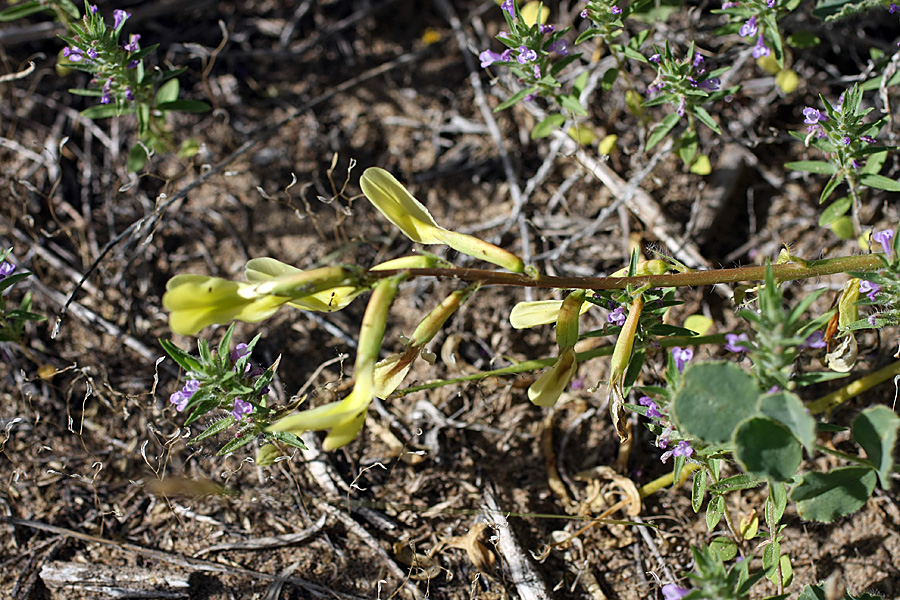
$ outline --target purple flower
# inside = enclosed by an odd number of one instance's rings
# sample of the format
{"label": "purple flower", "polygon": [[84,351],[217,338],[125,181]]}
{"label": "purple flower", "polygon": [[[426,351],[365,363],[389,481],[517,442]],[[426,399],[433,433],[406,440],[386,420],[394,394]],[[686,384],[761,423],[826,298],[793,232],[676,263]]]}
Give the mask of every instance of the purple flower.
{"label": "purple flower", "polygon": [[725,335],[726,341],[725,349],[729,351],[737,353],[746,352],[748,347],[737,345],[741,342],[749,342],[749,336],[745,333],[738,334],[730,333]]}
{"label": "purple flower", "polygon": [[479,55],[479,59],[481,60],[481,67],[485,68],[496,62],[502,62],[502,55],[490,50],[486,50]]}
{"label": "purple flower", "polygon": [[858,170],[861,167],[865,165],[865,160],[861,160],[853,159],[851,161],[851,165],[854,170]]}
{"label": "purple flower", "polygon": [[666,449],[668,445],[670,436],[674,427],[669,423],[659,437],[657,441],[657,447],[661,449]]}
{"label": "purple flower", "polygon": [[717,91],[720,87],[721,81],[719,77],[715,77],[706,80],[699,83],[699,88],[709,91]]}
{"label": "purple flower", "polygon": [[817,138],[821,138],[826,135],[823,127],[819,124],[815,124],[813,125],[809,125],[807,129],[807,134],[815,134]]}
{"label": "purple flower", "polygon": [[739,31],[739,35],[742,37],[753,37],[757,35],[758,30],[756,22],[757,19],[755,15],[748,20],[743,24]]}
{"label": "purple flower", "polygon": [[820,349],[826,347],[826,343],[824,339],[824,333],[820,331],[816,331],[811,334],[807,337],[805,341],[801,346],[814,349]]}
{"label": "purple flower", "polygon": [[769,56],[770,52],[769,48],[765,45],[762,33],[758,37],[757,42],[752,51],[753,56],[758,59],[762,57]]}
{"label": "purple flower", "polygon": [[680,600],[690,592],[691,589],[683,588],[675,584],[667,584],[662,587],[662,592],[664,600]]}
{"label": "purple flower", "polygon": [[135,69],[139,65],[139,61],[137,60],[131,60],[127,66],[128,69]]}
{"label": "purple flower", "polygon": [[551,32],[555,29],[555,25],[545,25],[541,24],[540,26],[539,24],[539,32],[542,34],[546,34]]}
{"label": "purple flower", "polygon": [[657,53],[650,56],[648,60],[653,63],[659,64],[661,61],[661,54]]}
{"label": "purple flower", "polygon": [[568,43],[565,39],[560,39],[550,44],[546,49],[550,52],[554,52],[562,56],[566,56],[568,53]]}
{"label": "purple flower", "polygon": [[893,14],[897,12],[900,8],[897,4],[893,3],[891,3],[889,7],[889,14]]}
{"label": "purple flower", "polygon": [[195,380],[188,380],[184,385],[183,389],[170,395],[170,403],[174,404],[177,411],[182,412],[186,408],[188,403],[195,392],[199,389],[200,385],[199,381]]}
{"label": "purple flower", "polygon": [[588,18],[588,13],[587,9],[584,9],[580,14],[581,17],[584,18]]}
{"label": "purple flower", "polygon": [[11,274],[12,274],[16,267],[12,264],[5,261],[0,262],[0,281],[1,281]]}
{"label": "purple flower", "polygon": [[89,4],[88,6],[90,11],[92,14],[96,14],[98,10],[98,7],[95,5],[91,5]]}
{"label": "purple flower", "polygon": [[139,41],[141,37],[139,34],[131,34],[129,37],[129,43],[124,45],[124,49],[129,52],[136,52],[140,49],[139,46]]}
{"label": "purple flower", "polygon": [[607,317],[607,322],[619,326],[623,326],[626,320],[626,316],[624,310],[624,308],[620,306],[611,312]]}
{"label": "purple flower", "polygon": [[130,87],[126,86],[125,91],[125,96],[128,101],[134,101],[134,96],[132,91]]}
{"label": "purple flower", "polygon": [[816,109],[811,107],[806,107],[803,111],[805,118],[804,122],[808,124],[816,124],[820,122],[824,122],[828,120],[827,116],[823,113]]}
{"label": "purple flower", "polygon": [[860,136],[860,140],[867,143],[875,143],[875,138],[871,136],[867,135],[862,135],[864,136]]}
{"label": "purple flower", "polygon": [[838,101],[835,107],[834,108],[835,111],[840,112],[842,108],[843,100],[844,102],[845,92],[842,92],[838,99]]}
{"label": "purple flower", "polygon": [[841,141],[845,146],[849,146],[850,145],[852,141],[850,137],[848,136],[844,136]]}
{"label": "purple flower", "polygon": [[767,6],[770,8],[774,8],[776,4],[776,0],[767,0]]}
{"label": "purple flower", "polygon": [[693,454],[694,450],[687,441],[680,441],[674,449],[664,452],[660,459],[664,464],[671,456],[688,458]]}
{"label": "purple flower", "polygon": [[533,101],[537,96],[537,94],[533,93],[526,95],[523,99],[524,102]]}
{"label": "purple flower", "polygon": [[515,18],[515,7],[514,0],[503,0],[505,1],[501,4],[501,8],[507,12],[511,18]]}
{"label": "purple flower", "polygon": [[881,244],[889,259],[892,257],[892,248],[891,241],[894,236],[894,231],[890,229],[872,233],[873,240]]}
{"label": "purple flower", "polygon": [[675,361],[676,366],[679,372],[683,372],[685,366],[694,356],[694,351],[690,348],[683,349],[679,347],[672,347],[672,356]]}
{"label": "purple flower", "polygon": [[611,6],[611,12],[613,15],[617,15],[622,14],[622,9],[616,5]]}
{"label": "purple flower", "polygon": [[684,116],[686,108],[686,97],[683,96],[680,101],[679,105],[676,111],[679,116]]}
{"label": "purple flower", "polygon": [[534,75],[535,79],[540,79],[541,77],[541,73],[540,66],[536,64],[535,64],[533,68]]}
{"label": "purple flower", "polygon": [[240,359],[250,354],[250,352],[248,349],[248,345],[244,343],[240,343],[235,346],[235,348],[230,352],[229,357],[232,363],[236,363]]}
{"label": "purple flower", "polygon": [[89,58],[94,60],[98,58],[99,54],[94,48],[90,48],[87,50],[87,54]]}
{"label": "purple flower", "polygon": [[240,398],[235,398],[232,413],[233,416],[236,421],[240,421],[245,415],[249,415],[252,410],[252,404],[248,402],[244,401]]}
{"label": "purple flower", "polygon": [[877,313],[870,315],[867,319],[867,320],[870,325],[870,326],[875,327],[877,326],[876,320],[877,316]]}
{"label": "purple flower", "polygon": [[648,408],[646,415],[649,418],[661,418],[662,416],[661,412],[658,410],[658,406],[652,399],[647,396],[642,396],[639,400],[639,404]]}
{"label": "purple flower", "polygon": [[735,2],[725,1],[727,2],[723,2],[721,7],[723,10],[739,6],[739,2]]}
{"label": "purple flower", "polygon": [[871,282],[867,280],[862,280],[859,285],[859,292],[868,296],[869,300],[874,301],[876,294],[880,291],[880,287],[878,284]]}
{"label": "purple flower", "polygon": [[697,67],[703,63],[704,61],[702,54],[698,53],[696,53],[693,60],[693,67]]}
{"label": "purple flower", "polygon": [[650,96],[656,95],[660,91],[660,87],[658,85],[652,84],[647,88],[646,93],[649,97]]}
{"label": "purple flower", "polygon": [[62,54],[66,58],[71,62],[80,62],[84,57],[81,49],[76,47],[71,47],[67,46],[63,48]]}
{"label": "purple flower", "polygon": [[113,29],[118,30],[131,15],[131,14],[123,10],[118,9],[114,11],[114,25]]}
{"label": "purple flower", "polygon": [[536,51],[525,46],[521,46],[519,49],[519,54],[516,60],[521,64],[526,64],[527,62],[531,62],[537,59],[537,55]]}

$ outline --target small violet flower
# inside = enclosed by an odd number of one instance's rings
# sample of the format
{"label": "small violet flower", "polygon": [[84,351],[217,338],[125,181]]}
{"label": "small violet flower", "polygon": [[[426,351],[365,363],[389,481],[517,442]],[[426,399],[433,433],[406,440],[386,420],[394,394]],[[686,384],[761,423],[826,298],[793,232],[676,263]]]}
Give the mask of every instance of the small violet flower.
{"label": "small violet flower", "polygon": [[676,366],[679,372],[683,372],[685,366],[694,356],[694,351],[690,348],[683,349],[679,347],[672,347],[672,356],[675,361]]}
{"label": "small violet flower", "polygon": [[679,116],[679,117],[684,116],[686,108],[686,97],[682,97],[680,101],[679,105],[676,111]]}
{"label": "small violet flower", "polygon": [[561,39],[550,44],[547,49],[549,52],[553,52],[558,54],[561,56],[566,56],[568,53],[568,41]]}
{"label": "small violet flower", "polygon": [[649,418],[662,418],[662,413],[658,410],[658,406],[649,396],[642,396],[638,401],[640,405],[648,408],[646,415]]}
{"label": "small violet flower", "polygon": [[650,56],[648,60],[653,63],[659,64],[661,61],[661,54],[657,53]]}
{"label": "small violet flower", "polygon": [[664,452],[661,458],[661,462],[665,463],[671,456],[688,458],[693,454],[694,450],[687,441],[680,441],[674,449]]}
{"label": "small violet flower", "polygon": [[725,347],[727,351],[738,353],[747,352],[747,347],[738,345],[741,342],[748,342],[750,337],[745,333],[738,334],[730,333],[725,335],[726,341]]}
{"label": "small violet flower", "polygon": [[499,54],[490,50],[486,50],[479,55],[479,59],[481,60],[481,67],[485,68],[496,62],[505,62],[502,54]]}
{"label": "small violet flower", "polygon": [[757,42],[752,51],[754,58],[761,58],[770,55],[770,51],[768,47],[764,43],[763,35],[760,34],[758,37]]}
{"label": "small violet flower", "polygon": [[611,312],[607,317],[607,322],[614,325],[621,326],[625,324],[626,318],[624,308],[620,306]]}
{"label": "small violet flower", "polygon": [[721,79],[716,77],[705,80],[699,83],[699,88],[709,91],[715,91],[720,89]]}
{"label": "small violet flower", "polygon": [[113,82],[113,78],[111,76],[105,83],[102,89],[102,93],[100,102],[103,104],[107,104],[111,103],[112,99],[111,87]]}
{"label": "small violet flower", "polygon": [[200,385],[199,381],[195,380],[188,380],[184,385],[183,389],[170,395],[170,403],[174,404],[177,411],[182,412],[186,408],[188,403],[195,392],[199,389]]}
{"label": "small violet flower", "polygon": [[849,146],[850,145],[852,141],[850,137],[848,136],[844,136],[841,141],[845,146]]}
{"label": "small violet flower", "polygon": [[662,592],[664,600],[680,600],[690,592],[688,588],[683,588],[675,584],[667,584],[662,587]]}
{"label": "small violet flower", "polygon": [[756,20],[757,22],[757,19],[755,15],[748,20],[743,24],[739,31],[739,35],[742,37],[755,37],[758,31]]}
{"label": "small violet flower", "polygon": [[63,48],[62,54],[66,58],[71,62],[80,62],[84,57],[81,49],[76,47],[71,47],[67,46]]}
{"label": "small violet flower", "polygon": [[871,136],[867,135],[862,135],[864,136],[860,136],[860,140],[867,143],[875,143],[875,138]]}
{"label": "small violet flower", "polygon": [[872,233],[873,240],[881,244],[889,259],[892,257],[892,246],[891,241],[894,236],[894,231],[890,229]]}
{"label": "small violet flower", "polygon": [[131,15],[131,14],[123,10],[118,9],[114,11],[114,29],[118,30]]}
{"label": "small violet flower", "polygon": [[124,49],[129,52],[136,52],[140,49],[139,45],[139,41],[141,37],[139,34],[131,34],[129,37],[129,43],[124,45]]}
{"label": "small violet flower", "polygon": [[774,8],[776,4],[776,0],[767,0],[767,6],[770,8]]}
{"label": "small violet flower", "polygon": [[860,293],[864,294],[870,299],[868,300],[874,301],[877,293],[880,291],[880,287],[878,284],[871,282],[867,280],[862,280],[859,285],[859,289]]}
{"label": "small violet flower", "polygon": [[511,18],[515,18],[515,7],[514,0],[503,0],[505,1],[501,4],[501,8],[507,12]]}
{"label": "small violet flower", "polygon": [[806,107],[803,111],[805,118],[804,122],[808,124],[816,124],[820,122],[823,122],[828,120],[827,116],[823,113],[816,109],[811,107]]}
{"label": "small violet flower", "polygon": [[5,261],[0,262],[0,281],[1,281],[11,274],[12,274],[16,267],[12,264]]}
{"label": "small violet flower", "polygon": [[537,55],[536,51],[525,46],[521,46],[519,49],[519,54],[516,60],[521,64],[525,64],[529,62],[535,61],[537,59]]}
{"label": "small violet flower", "polygon": [[813,349],[820,349],[826,347],[826,343],[824,337],[824,333],[820,331],[816,331],[809,335],[801,346]]}
{"label": "small violet flower", "polygon": [[622,9],[616,5],[611,6],[611,12],[613,15],[617,15],[622,14]]}
{"label": "small violet flower", "polygon": [[243,400],[239,398],[235,398],[232,413],[232,415],[236,421],[240,421],[245,415],[249,415],[252,410],[252,404]]}
{"label": "small violet flower", "polygon": [[897,4],[893,3],[891,3],[889,7],[889,14],[893,14],[897,12],[900,8]]}
{"label": "small violet flower", "polygon": [[134,96],[132,91],[130,87],[126,86],[125,91],[125,96],[128,101],[134,101]]}
{"label": "small violet flower", "polygon": [[540,79],[541,77],[541,73],[540,66],[536,64],[535,64],[533,68],[534,75],[535,79]]}
{"label": "small violet flower", "polygon": [[236,363],[240,359],[249,354],[248,345],[244,343],[240,343],[235,346],[235,348],[230,352],[229,357],[232,363]]}
{"label": "small violet flower", "polygon": [[876,327],[877,325],[876,319],[877,317],[877,313],[874,313],[868,317],[867,320],[871,327]]}
{"label": "small violet flower", "polygon": [[87,50],[87,54],[90,59],[95,60],[98,58],[99,54],[94,48],[90,48]]}
{"label": "small violet flower", "polygon": [[543,24],[539,25],[539,32],[542,34],[546,34],[551,32],[554,31],[555,27],[554,25],[546,25]]}

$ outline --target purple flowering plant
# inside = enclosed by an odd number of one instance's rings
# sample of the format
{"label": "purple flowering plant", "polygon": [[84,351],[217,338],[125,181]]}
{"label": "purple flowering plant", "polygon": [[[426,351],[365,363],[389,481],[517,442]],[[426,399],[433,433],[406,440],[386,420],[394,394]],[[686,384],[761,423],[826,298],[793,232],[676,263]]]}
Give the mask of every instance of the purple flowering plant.
{"label": "purple flowering plant", "polygon": [[805,130],[789,132],[792,136],[825,154],[826,160],[810,160],[789,162],[784,165],[787,169],[830,176],[822,189],[819,199],[820,204],[826,202],[842,183],[846,183],[849,195],[838,199],[825,210],[820,221],[820,226],[827,226],[837,221],[850,210],[854,236],[861,233],[859,209],[866,188],[873,188],[900,193],[900,182],[880,174],[890,151],[896,150],[897,146],[879,144],[876,139],[882,129],[888,122],[886,116],[867,123],[866,117],[874,108],[863,104],[864,89],[856,84],[841,95],[835,105],[820,95],[821,107],[807,106],[802,111]]}
{"label": "purple flowering plant", "polygon": [[216,420],[188,443],[195,444],[224,431],[234,425],[236,434],[220,448],[217,455],[225,455],[257,439],[266,443],[277,442],[299,448],[305,447],[299,437],[289,432],[267,432],[266,427],[286,413],[269,405],[269,392],[277,367],[277,362],[266,369],[252,366],[251,357],[254,348],[260,338],[259,334],[248,343],[238,343],[231,349],[234,327],[232,323],[213,352],[204,339],[198,340],[198,355],[191,355],[168,340],[160,340],[162,347],[185,372],[184,386],[170,395],[169,402],[179,412],[188,412],[185,426],[211,414],[216,415]]}
{"label": "purple flowering plant", "polygon": [[[581,55],[570,51],[569,43],[565,38],[571,27],[558,29],[553,25],[542,24],[540,14],[533,24],[528,24],[522,15],[520,9],[514,0],[505,0],[501,6],[507,29],[495,37],[507,48],[500,53],[487,49],[479,55],[482,67],[501,66],[508,68],[520,82],[523,88],[494,110],[501,111],[523,101],[527,101],[539,96],[552,98],[567,110],[583,116],[588,114],[575,97],[559,93],[561,84],[557,79],[564,68],[579,59]],[[545,13],[548,9],[542,6],[538,10]]]}
{"label": "purple flowering plant", "polygon": [[212,107],[199,100],[178,99],[180,88],[178,78],[187,68],[166,69],[146,67],[145,62],[156,50],[159,44],[145,45],[141,43],[141,33],[124,33],[132,14],[122,9],[114,9],[110,25],[97,6],[85,0],[83,17],[76,6],[68,0],[58,0],[54,2],[37,2],[27,3],[0,12],[0,21],[16,19],[47,10],[66,26],[67,34],[58,36],[67,44],[60,52],[58,68],[61,75],[75,70],[89,74],[91,87],[76,87],[69,90],[74,95],[98,98],[99,103],[82,111],[83,116],[93,119],[99,119],[131,114],[137,115],[138,143],[133,145],[128,155],[128,168],[133,171],[140,171],[154,152],[168,151],[173,145],[172,137],[165,124],[166,113],[171,111],[194,112],[206,112]]}
{"label": "purple flowering plant", "polygon": [[720,35],[737,34],[753,45],[751,53],[757,59],[772,55],[780,68],[785,66],[784,42],[777,22],[786,17],[800,6],[802,0],[743,0],[739,2],[723,1],[720,9],[715,9],[711,12],[727,15],[728,24],[715,31]]}
{"label": "purple flowering plant", "polygon": [[29,271],[17,271],[16,265],[7,260],[13,249],[0,250],[0,342],[10,342],[21,343],[25,337],[28,322],[40,322],[47,319],[43,316],[32,312],[32,297],[30,292],[26,292],[16,306],[11,302],[9,290],[32,275]]}

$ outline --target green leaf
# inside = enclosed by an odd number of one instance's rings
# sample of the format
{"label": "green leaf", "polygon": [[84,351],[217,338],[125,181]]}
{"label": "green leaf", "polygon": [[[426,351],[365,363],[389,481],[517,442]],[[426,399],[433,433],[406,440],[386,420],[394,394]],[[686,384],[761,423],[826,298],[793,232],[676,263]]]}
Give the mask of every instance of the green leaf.
{"label": "green leaf", "polygon": [[217,350],[218,359],[226,366],[226,360],[230,361],[229,357],[231,349],[231,343],[235,327],[235,323],[232,323],[227,330],[221,339],[218,345]]}
{"label": "green leaf", "polygon": [[85,117],[91,119],[98,119],[114,117],[120,114],[118,107],[113,103],[109,104],[102,104],[90,107],[80,112],[80,114]]}
{"label": "green leaf", "polygon": [[717,362],[689,365],[683,373],[683,383],[673,400],[673,413],[679,429],[707,442],[725,442],[730,440],[737,425],[746,418],[755,415],[759,391],[752,376],[733,363]]}
{"label": "green leaf", "polygon": [[815,419],[810,416],[802,401],[795,394],[788,392],[780,392],[775,394],[765,395],[760,398],[759,409],[761,413],[784,425],[805,448],[809,454],[813,453],[816,436],[816,428]]}
{"label": "green leaf", "polygon": [[881,175],[866,173],[859,176],[860,183],[867,186],[888,191],[896,192],[900,191],[900,182]]}
{"label": "green leaf", "polygon": [[126,163],[126,167],[132,172],[137,172],[144,168],[149,157],[144,147],[140,143],[136,143],[131,148]]}
{"label": "green leaf", "polygon": [[580,116],[587,116],[588,114],[587,110],[581,105],[578,99],[573,96],[567,95],[559,97],[560,106],[571,113]]}
{"label": "green leaf", "polygon": [[540,139],[550,135],[566,121],[566,116],[560,113],[554,113],[547,117],[535,126],[531,133],[531,139]]}
{"label": "green leaf", "polygon": [[499,112],[508,108],[516,104],[530,94],[535,93],[539,90],[535,87],[532,87],[521,90],[494,109],[494,112]]}
{"label": "green leaf", "polygon": [[739,424],[734,433],[735,457],[746,471],[757,476],[778,481],[786,481],[792,478],[801,464],[802,458],[801,445],[788,429],[779,422],[768,417],[750,417]]}
{"label": "green leaf", "polygon": [[157,104],[156,108],[161,111],[176,111],[194,113],[199,113],[211,111],[211,106],[205,102],[194,100],[188,100],[184,99],[167,102]]}
{"label": "green leaf", "polygon": [[882,489],[887,490],[890,486],[890,476],[893,469],[893,453],[897,438],[897,431],[900,424],[900,418],[888,407],[881,405],[876,405],[865,410],[854,420],[851,427],[852,437],[865,451],[868,458],[878,475]]}
{"label": "green leaf", "polygon": [[293,433],[277,431],[270,434],[277,440],[290,446],[302,449],[307,449],[303,441]]}
{"label": "green leaf", "polygon": [[248,432],[244,432],[243,435],[232,440],[224,446],[217,452],[217,456],[223,456],[230,453],[243,446],[253,441],[257,437]]}
{"label": "green leaf", "polygon": [[49,8],[44,6],[42,2],[35,1],[33,2],[26,2],[0,11],[0,22],[7,22],[26,17],[45,10],[52,12]]}
{"label": "green leaf", "polygon": [[604,91],[609,91],[613,86],[619,74],[619,71],[617,67],[611,67],[604,72],[601,82],[601,89]]}
{"label": "green leaf", "polygon": [[789,45],[795,48],[802,49],[816,47],[822,42],[812,31],[797,31],[788,36],[787,41]]}
{"label": "green leaf", "polygon": [[737,544],[729,538],[722,536],[720,536],[715,538],[710,542],[709,547],[710,552],[724,562],[731,560],[737,555],[738,549]]}
{"label": "green leaf", "polygon": [[699,512],[705,496],[707,475],[705,471],[701,470],[696,472],[693,477],[691,506],[695,513]]}
{"label": "green leaf", "polygon": [[158,106],[162,104],[173,102],[177,100],[180,87],[179,83],[177,79],[170,79],[159,88],[155,97],[156,105]]}
{"label": "green leaf", "polygon": [[717,134],[722,135],[718,125],[710,114],[701,106],[694,106],[692,111],[695,116],[702,123]]}
{"label": "green leaf", "polygon": [[790,498],[797,503],[798,514],[805,520],[824,522],[831,522],[838,518],[854,513],[865,505],[872,493],[878,478],[874,470],[868,467],[858,466],[836,468],[826,473],[809,472],[803,477],[802,482],[791,489]]}
{"label": "green leaf", "polygon": [[836,168],[832,163],[823,161],[796,161],[794,162],[789,162],[784,164],[784,167],[791,170],[803,172],[809,172],[821,174],[833,174],[836,172]]}
{"label": "green leaf", "polygon": [[712,531],[721,519],[724,514],[725,503],[723,496],[713,496],[710,500],[707,506],[706,519],[706,523],[709,531]]}
{"label": "green leaf", "polygon": [[766,523],[770,531],[775,532],[786,508],[787,498],[787,493],[785,484],[780,482],[773,482],[769,481],[769,493],[765,505],[765,515]]}
{"label": "green leaf", "polygon": [[194,373],[198,373],[202,372],[202,364],[197,359],[181,349],[169,340],[159,339],[160,344],[169,356],[180,366],[187,372]]}
{"label": "green leaf", "polygon": [[749,489],[757,487],[761,484],[761,480],[756,476],[748,474],[741,474],[727,478],[708,486],[708,489],[712,492],[719,495],[735,491]]}
{"label": "green leaf", "polygon": [[836,200],[827,207],[822,213],[819,218],[818,223],[819,227],[826,227],[843,215],[847,213],[851,206],[852,200],[849,196],[845,196]]}
{"label": "green leaf", "polygon": [[829,180],[823,190],[819,200],[820,204],[827,200],[840,183],[842,182],[845,176],[843,172],[837,172]]}
{"label": "green leaf", "polygon": [[220,432],[230,426],[234,423],[234,416],[227,416],[227,417],[218,421],[209,427],[195,438],[187,443],[189,445],[196,444]]}
{"label": "green leaf", "polygon": [[680,119],[679,115],[676,113],[671,113],[664,118],[654,129],[649,136],[647,142],[647,151],[651,150],[655,145],[665,138],[668,133],[673,129]]}

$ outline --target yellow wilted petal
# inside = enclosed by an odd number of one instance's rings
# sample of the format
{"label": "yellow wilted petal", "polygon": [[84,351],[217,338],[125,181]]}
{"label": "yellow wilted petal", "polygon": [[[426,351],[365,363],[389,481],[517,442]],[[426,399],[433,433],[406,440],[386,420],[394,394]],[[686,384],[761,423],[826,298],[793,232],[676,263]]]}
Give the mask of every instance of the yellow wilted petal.
{"label": "yellow wilted petal", "polygon": [[[365,290],[352,286],[339,286],[300,297],[292,299],[288,304],[298,309],[319,312],[333,312],[343,309]],[[266,257],[260,257],[249,260],[245,267],[245,276],[249,282],[256,283],[271,282],[280,278],[289,279],[305,272],[302,270],[272,258]],[[308,275],[313,272],[306,272]]]}
{"label": "yellow wilted petal", "polygon": [[352,418],[340,424],[332,429],[323,441],[322,446],[323,450],[330,451],[344,446],[356,438],[362,428],[366,418],[368,405]]}
{"label": "yellow wilted petal", "polygon": [[600,142],[598,146],[598,150],[599,154],[604,155],[609,155],[615,150],[618,136],[614,134],[609,134],[603,138]]}
{"label": "yellow wilted petal", "polygon": [[167,291],[163,297],[163,306],[170,311],[169,320],[170,328],[177,333],[185,335],[194,335],[202,329],[213,324],[224,324],[236,319],[248,322],[258,322],[271,316],[289,299],[256,295],[251,284],[234,282],[220,278],[186,274],[172,277],[167,284]]}
{"label": "yellow wilted petal", "polygon": [[381,361],[376,364],[374,377],[375,385],[374,396],[378,398],[384,399],[394,392],[409,372],[413,361],[418,353],[411,354],[406,352],[392,355]]}
{"label": "yellow wilted petal", "polygon": [[554,365],[540,376],[528,389],[529,400],[535,405],[549,407],[555,404],[575,374],[578,366],[576,354],[574,348],[567,348],[560,356]]}
{"label": "yellow wilted petal", "polygon": [[[516,329],[522,329],[556,322],[563,300],[543,300],[545,301],[521,302],[516,304],[511,311],[509,319],[512,326]],[[586,301],[581,305],[579,314],[583,314],[594,305]]]}
{"label": "yellow wilted petal", "polygon": [[439,261],[436,257],[429,255],[416,255],[414,256],[405,256],[390,260],[371,267],[372,271],[383,270],[426,268],[435,267]]}
{"label": "yellow wilted petal", "polygon": [[800,80],[798,74],[791,69],[782,69],[776,76],[775,80],[778,87],[782,89],[782,91],[788,94],[794,92],[798,88]]}
{"label": "yellow wilted petal", "polygon": [[774,54],[769,54],[771,55],[764,56],[757,59],[757,65],[770,75],[778,74],[781,69]]}
{"label": "yellow wilted petal", "polygon": [[708,155],[700,154],[693,163],[690,168],[690,172],[704,176],[711,173],[711,164]]}
{"label": "yellow wilted petal", "polygon": [[538,22],[538,17],[541,24],[545,24],[549,18],[550,12],[546,5],[542,5],[542,3],[537,1],[532,1],[524,5],[521,9],[522,20],[526,25],[531,26]]}
{"label": "yellow wilted petal", "polygon": [[438,226],[429,211],[416,199],[408,191],[393,175],[381,168],[370,167],[361,175],[360,182],[363,193],[378,210],[410,239],[419,243],[427,244],[442,243],[435,236]]}
{"label": "yellow wilted petal", "polygon": [[696,333],[701,336],[705,335],[709,331],[713,324],[713,320],[703,315],[695,314],[697,315],[692,315],[686,318],[684,322],[684,327]]}

